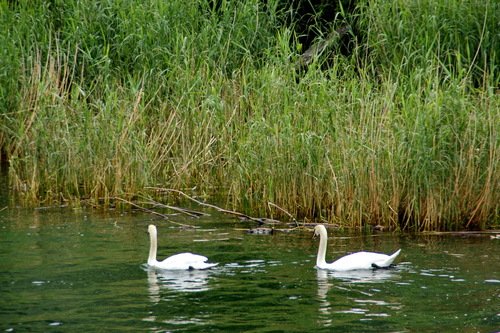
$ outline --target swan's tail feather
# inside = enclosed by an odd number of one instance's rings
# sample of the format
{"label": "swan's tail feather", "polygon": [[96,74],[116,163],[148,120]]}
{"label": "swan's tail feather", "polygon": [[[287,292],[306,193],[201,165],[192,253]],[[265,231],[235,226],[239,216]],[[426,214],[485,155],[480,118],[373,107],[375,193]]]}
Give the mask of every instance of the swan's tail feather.
{"label": "swan's tail feather", "polygon": [[392,261],[398,256],[401,250],[402,249],[398,249],[397,251],[390,256],[390,259],[392,259]]}
{"label": "swan's tail feather", "polygon": [[386,259],[385,260],[374,263],[372,265],[373,268],[386,268],[392,265],[393,262],[399,254],[401,250],[400,248],[399,250],[398,250]]}

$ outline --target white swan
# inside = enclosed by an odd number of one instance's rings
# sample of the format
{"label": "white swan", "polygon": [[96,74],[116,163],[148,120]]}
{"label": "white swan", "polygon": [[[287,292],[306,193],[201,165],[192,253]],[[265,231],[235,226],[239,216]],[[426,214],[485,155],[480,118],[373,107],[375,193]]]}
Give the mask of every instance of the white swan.
{"label": "white swan", "polygon": [[317,225],[314,230],[314,236],[320,236],[320,242],[317,256],[316,267],[320,269],[324,269],[338,271],[343,271],[367,269],[380,268],[385,268],[390,266],[395,259],[400,254],[400,249],[390,256],[383,254],[371,252],[359,252],[344,256],[332,263],[326,263],[325,258],[327,243],[327,231],[324,225]]}
{"label": "white swan", "polygon": [[173,255],[167,258],[160,262],[156,260],[157,252],[157,229],[155,225],[149,225],[148,230],[150,237],[150,249],[147,264],[152,267],[168,270],[183,270],[202,269],[206,269],[217,265],[217,263],[207,263],[208,258],[204,256],[199,255],[186,252]]}

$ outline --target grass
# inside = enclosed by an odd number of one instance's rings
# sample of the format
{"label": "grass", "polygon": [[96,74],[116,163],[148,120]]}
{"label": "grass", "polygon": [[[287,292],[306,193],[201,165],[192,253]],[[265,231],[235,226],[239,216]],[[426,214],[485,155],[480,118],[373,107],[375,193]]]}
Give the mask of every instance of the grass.
{"label": "grass", "polygon": [[300,219],[326,221],[358,229],[377,224],[398,230],[453,230],[498,227],[500,202],[499,151],[500,111],[498,53],[500,46],[498,27],[499,7],[492,1],[459,3],[455,1],[397,1],[394,6],[372,0],[352,14],[352,20],[363,34],[354,39],[354,54],[347,56],[328,51],[301,74],[294,70],[300,48],[290,27],[280,26],[279,2],[246,1],[241,3],[223,1],[215,8],[209,2],[148,0],[140,3],[125,1],[57,1],[37,3],[22,0],[14,7],[0,1],[0,44],[4,45],[0,59],[0,145],[9,161],[10,184],[19,201],[31,205],[59,202],[108,204],[115,195],[132,200],[138,195],[154,195],[146,188],[157,186],[176,189],[190,189],[198,195],[226,198],[227,207],[257,215],[283,217],[282,213],[266,203],[272,202]]}

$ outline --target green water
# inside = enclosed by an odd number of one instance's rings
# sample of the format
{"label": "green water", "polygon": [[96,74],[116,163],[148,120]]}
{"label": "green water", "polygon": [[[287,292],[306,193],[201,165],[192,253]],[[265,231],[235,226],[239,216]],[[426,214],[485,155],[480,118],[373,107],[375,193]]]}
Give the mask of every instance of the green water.
{"label": "green water", "polygon": [[[0,332],[331,332],[494,332],[500,330],[500,240],[484,236],[466,237],[418,236],[385,234],[373,236],[345,235],[334,240],[330,234],[327,261],[344,253],[363,249],[389,253],[401,247],[402,252],[394,269],[340,274],[316,270],[314,266],[318,240],[312,238],[312,232],[301,231],[271,235],[251,235],[237,229],[249,226],[224,216],[214,216],[197,219],[173,218],[177,221],[198,225],[198,230],[184,230],[146,214],[97,214],[90,211],[69,209],[21,210],[9,208],[0,212]],[[220,266],[209,271],[165,273],[147,269],[145,265],[149,243],[146,230],[149,223],[157,224],[159,235],[159,258],[181,251],[190,251],[206,255]]]}

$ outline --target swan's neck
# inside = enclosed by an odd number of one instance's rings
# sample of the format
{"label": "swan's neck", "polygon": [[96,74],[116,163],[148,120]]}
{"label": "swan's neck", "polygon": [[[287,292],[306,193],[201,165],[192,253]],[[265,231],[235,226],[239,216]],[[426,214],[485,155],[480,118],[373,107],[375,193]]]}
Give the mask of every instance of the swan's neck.
{"label": "swan's neck", "polygon": [[156,232],[150,232],[150,247],[148,260],[148,264],[150,265],[154,265],[157,261],[156,256],[157,258],[157,237]]}
{"label": "swan's neck", "polygon": [[325,257],[326,253],[327,239],[327,235],[322,232],[321,231],[320,236],[319,248],[318,251],[316,265],[319,267],[325,264],[326,264]]}

